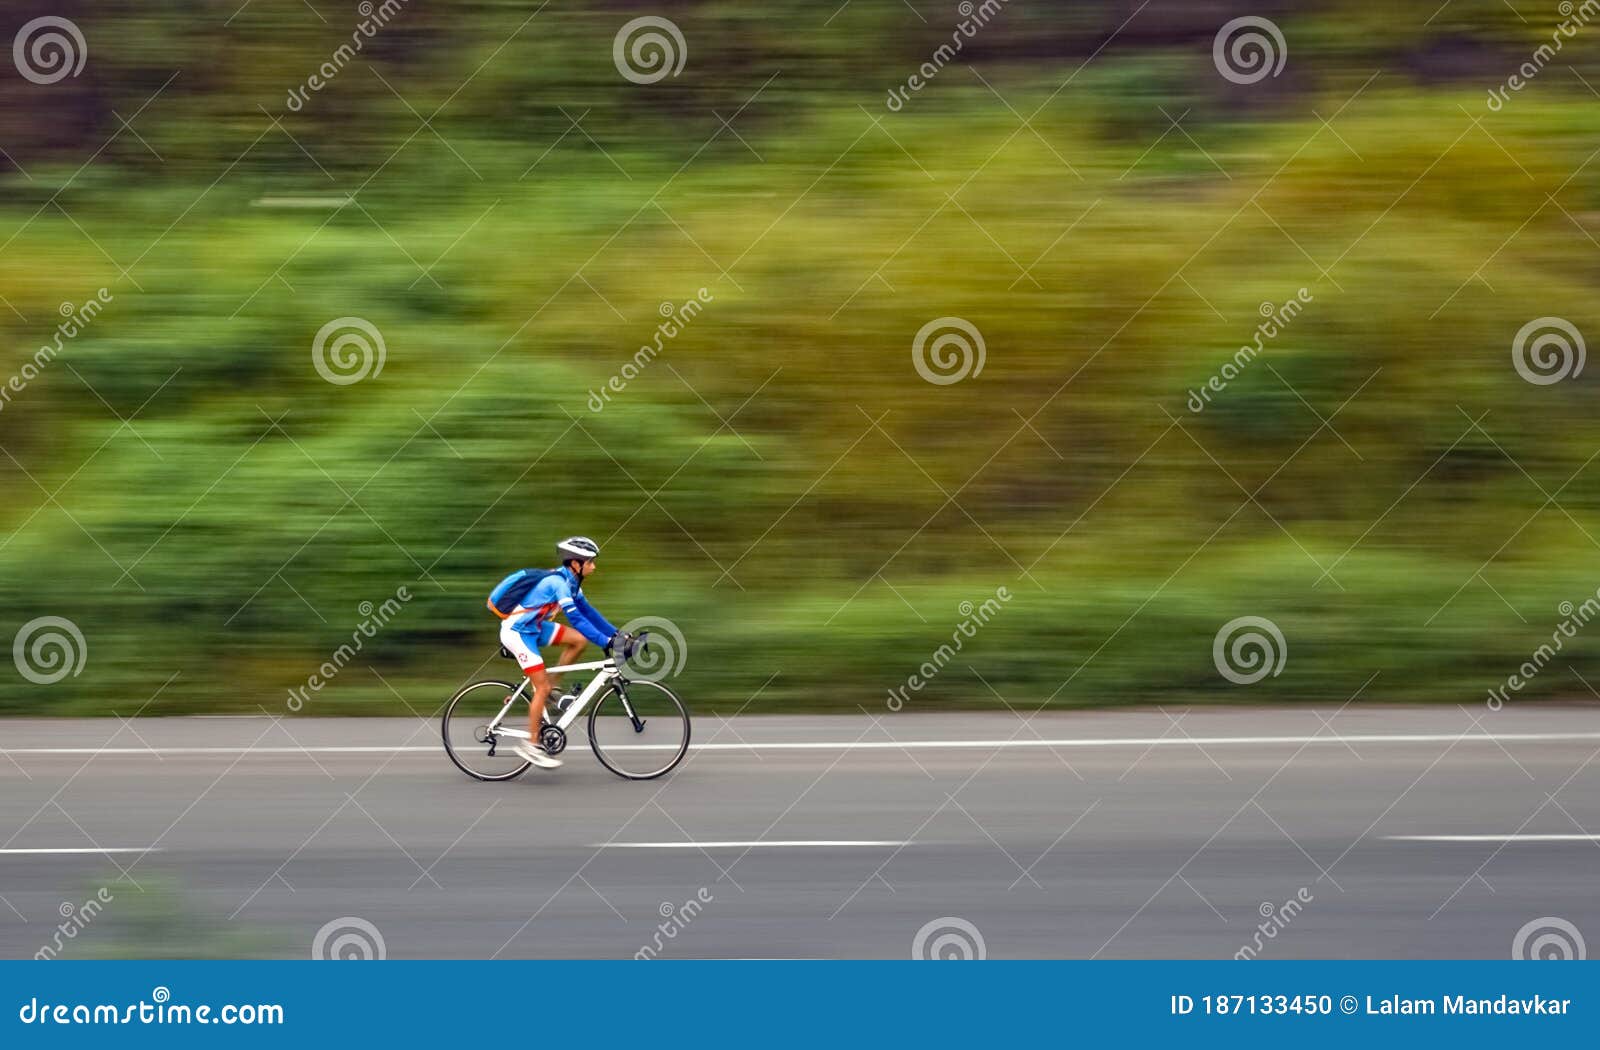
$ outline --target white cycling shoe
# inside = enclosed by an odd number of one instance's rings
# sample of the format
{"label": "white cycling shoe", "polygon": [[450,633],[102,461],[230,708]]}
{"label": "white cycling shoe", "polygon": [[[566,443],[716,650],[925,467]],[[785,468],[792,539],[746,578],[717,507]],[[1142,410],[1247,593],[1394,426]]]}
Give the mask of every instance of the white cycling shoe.
{"label": "white cycling shoe", "polygon": [[512,751],[519,757],[540,768],[549,769],[559,768],[563,764],[561,760],[549,754],[541,748],[526,742],[519,742],[513,746]]}

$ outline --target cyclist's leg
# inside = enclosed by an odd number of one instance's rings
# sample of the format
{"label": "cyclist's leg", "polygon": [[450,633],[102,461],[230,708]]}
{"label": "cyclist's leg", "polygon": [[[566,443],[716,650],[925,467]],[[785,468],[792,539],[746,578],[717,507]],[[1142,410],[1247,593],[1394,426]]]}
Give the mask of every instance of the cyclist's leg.
{"label": "cyclist's leg", "polygon": [[545,671],[544,660],[532,643],[537,640],[518,631],[509,619],[503,624],[500,634],[501,643],[516,659],[531,686],[530,715],[531,744],[537,745],[545,702],[551,688],[551,682]]}
{"label": "cyclist's leg", "polygon": [[559,692],[560,688],[560,667],[576,662],[588,643],[582,633],[570,626],[548,623],[540,639],[542,645],[560,645],[561,652],[556,661],[556,670],[550,673],[551,687]]}
{"label": "cyclist's leg", "polygon": [[532,687],[532,698],[530,702],[530,733],[532,746],[542,746],[539,741],[544,707],[551,688],[550,678],[542,665],[536,669],[525,671]]}

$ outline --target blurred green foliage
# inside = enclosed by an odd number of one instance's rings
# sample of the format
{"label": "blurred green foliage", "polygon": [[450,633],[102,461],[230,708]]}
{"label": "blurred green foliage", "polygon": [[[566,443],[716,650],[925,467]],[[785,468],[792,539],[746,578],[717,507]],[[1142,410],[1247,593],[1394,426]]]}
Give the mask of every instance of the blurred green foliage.
{"label": "blurred green foliage", "polygon": [[[0,712],[282,711],[286,699],[401,585],[415,596],[302,713],[431,713],[463,680],[503,671],[483,595],[506,570],[549,563],[556,537],[587,532],[606,551],[588,592],[609,618],[667,617],[688,640],[681,689],[697,711],[879,708],[961,623],[960,602],[1015,596],[906,707],[1346,699],[1378,672],[1362,699],[1479,701],[1550,637],[1558,607],[1600,586],[1593,372],[1541,387],[1517,376],[1509,348],[1528,320],[1558,315],[1594,336],[1599,249],[1595,24],[1496,113],[1484,101],[1546,39],[1558,14],[1462,0],[1436,12],[1355,1],[1250,7],[1180,2],[1009,5],[896,113],[884,101],[949,36],[959,16],[949,3],[407,4],[297,112],[286,101],[355,29],[355,4],[114,2],[7,10],[6,31],[43,12],[72,16],[89,44],[83,73],[48,86],[0,77],[0,379],[18,372],[55,333],[59,308],[106,291],[113,301],[0,411],[0,635],[48,615],[72,618],[88,646],[82,675],[46,685],[0,674]],[[1241,12],[1271,16],[1288,41],[1281,75],[1231,84],[1211,61],[1216,27]],[[611,45],[623,22],[646,13],[671,18],[688,45],[682,74],[645,85],[619,76]],[[1246,687],[1218,675],[1211,642],[1227,620],[1267,616],[1288,640],[1283,673]],[[983,372],[947,386],[919,378],[910,345],[924,323],[948,315],[976,324],[987,346]],[[319,328],[354,315],[383,332],[383,371],[347,386],[324,381],[311,357]],[[1261,303],[1280,304],[1304,287],[1313,301],[1200,413],[1185,404],[1255,334]],[[712,303],[596,413],[588,402],[655,334],[661,303],[682,304],[704,287]],[[1581,634],[1520,696],[1588,695],[1596,644]]]}

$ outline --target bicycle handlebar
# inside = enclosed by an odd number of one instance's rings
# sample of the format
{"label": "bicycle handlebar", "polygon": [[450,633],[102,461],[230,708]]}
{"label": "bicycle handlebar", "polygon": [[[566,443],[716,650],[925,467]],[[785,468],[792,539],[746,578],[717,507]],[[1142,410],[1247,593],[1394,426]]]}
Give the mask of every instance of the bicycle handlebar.
{"label": "bicycle handlebar", "polygon": [[612,653],[612,648],[608,643],[606,650],[608,655],[620,655],[623,660],[631,659],[635,652],[643,653],[648,651],[648,643],[649,631],[642,631],[621,654]]}

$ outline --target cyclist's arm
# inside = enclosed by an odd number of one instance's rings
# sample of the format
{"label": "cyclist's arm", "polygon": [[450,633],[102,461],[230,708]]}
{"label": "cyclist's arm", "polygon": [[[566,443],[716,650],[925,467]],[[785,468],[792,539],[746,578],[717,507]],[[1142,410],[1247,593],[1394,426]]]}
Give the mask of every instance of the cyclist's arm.
{"label": "cyclist's arm", "polygon": [[608,624],[583,601],[569,596],[562,596],[559,604],[569,623],[593,644],[603,647],[609,644],[613,636],[617,633],[614,629],[607,631]]}
{"label": "cyclist's arm", "polygon": [[574,600],[583,613],[587,617],[606,634],[608,640],[620,631],[610,623],[588,602],[581,592],[573,594]]}

